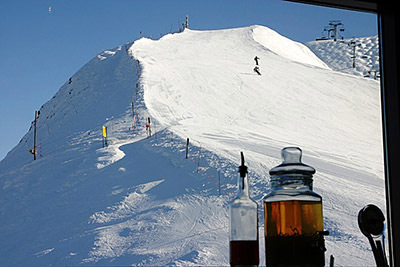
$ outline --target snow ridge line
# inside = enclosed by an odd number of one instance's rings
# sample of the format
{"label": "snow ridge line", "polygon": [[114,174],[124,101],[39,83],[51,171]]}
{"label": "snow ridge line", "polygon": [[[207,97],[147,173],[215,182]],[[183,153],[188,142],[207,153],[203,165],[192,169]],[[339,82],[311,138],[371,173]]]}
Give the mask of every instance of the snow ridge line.
{"label": "snow ridge line", "polygon": [[[186,141],[171,130],[172,127],[165,128],[159,121],[150,115],[144,99],[145,88],[144,87],[142,74],[143,72],[143,65],[140,60],[136,59],[129,48],[132,44],[128,44],[125,48],[125,51],[130,58],[135,61],[137,69],[137,80],[134,94],[132,98],[134,105],[133,115],[136,116],[136,133],[134,138],[129,138],[126,140],[120,140],[120,138],[113,138],[108,149],[105,149],[109,155],[99,157],[99,161],[109,161],[108,163],[104,162],[98,164],[97,168],[102,168],[123,158],[125,154],[121,151],[123,155],[117,158],[112,157],[118,154],[115,150],[120,150],[120,147],[142,139],[146,136],[145,129],[146,119],[150,118],[153,125],[153,132],[152,136],[148,138],[152,147],[165,148],[170,149],[175,154],[182,154],[182,162],[175,164],[179,165],[186,160],[193,164],[193,173],[199,173],[199,176],[208,177],[208,183],[212,182],[215,183],[215,188],[220,195],[227,195],[232,199],[236,192],[237,164],[233,163],[232,160],[224,158],[208,150],[198,141],[190,138],[189,152],[189,156],[188,160],[185,159],[184,154],[186,147]],[[263,179],[250,171],[251,179],[254,186],[254,181]],[[262,199],[258,195],[256,199]]]}
{"label": "snow ridge line", "polygon": [[[232,200],[236,193],[237,164],[233,163],[231,160],[221,157],[202,146],[200,142],[188,137],[190,142],[189,149],[189,159],[195,166],[193,173],[202,173],[211,179],[215,179],[218,191],[220,191],[221,195],[229,195]],[[134,98],[136,111],[134,113],[139,116],[137,128],[144,129],[145,122],[147,118],[145,114],[149,117],[154,125],[159,127],[161,129],[153,128],[154,132],[150,138],[150,142],[151,146],[166,148],[172,149],[173,153],[181,153],[185,151],[186,147],[186,140],[169,129],[173,127],[163,127],[159,121],[150,115],[145,103],[144,96],[145,91],[142,74],[143,74],[143,63],[132,54],[132,49],[126,47],[126,52],[132,59],[136,61],[138,73],[137,77],[137,81]],[[259,180],[259,179],[254,172],[253,185],[254,185],[254,180]],[[145,130],[141,130],[140,133],[144,134]],[[224,188],[223,184],[224,181],[226,184]],[[178,142],[174,141],[176,139],[180,140]],[[181,159],[185,160],[184,155]],[[168,140],[172,140],[169,144]],[[211,171],[215,168],[215,172]],[[250,175],[253,173],[249,171]]]}
{"label": "snow ridge line", "polygon": [[[173,154],[179,154],[185,151],[186,145],[186,141],[168,128],[162,126],[160,122],[151,116],[144,100],[144,95],[145,91],[142,74],[143,64],[137,59],[133,55],[129,49],[130,44],[125,45],[125,52],[131,59],[135,61],[137,69],[137,80],[132,98],[134,104],[132,112],[128,112],[124,117],[117,119],[113,117],[103,125],[108,125],[111,130],[108,134],[109,138],[109,146],[104,148],[97,149],[98,159],[97,168],[101,169],[124,158],[125,154],[121,148],[123,146],[144,139],[146,135],[145,127],[147,118],[150,118],[153,125],[153,133],[151,137],[148,137],[150,145],[154,147],[171,149]],[[193,173],[198,173],[200,176],[209,178],[204,185],[211,182],[215,183],[215,190],[221,195],[228,195],[232,199],[236,192],[236,165],[231,160],[223,158],[203,147],[200,142],[190,138],[189,153],[189,158],[186,160],[183,154],[181,163],[174,163],[180,165],[185,161],[189,162],[193,164]],[[91,133],[94,131],[87,131],[75,134],[75,137],[71,138],[70,145],[75,145],[88,142],[89,143],[101,140],[101,132]],[[115,135],[112,129],[114,124],[119,124],[132,119],[132,114],[136,119],[136,125],[132,125],[132,129],[137,128],[133,138],[128,136],[132,136],[132,131]],[[91,139],[95,136],[95,140]]]}

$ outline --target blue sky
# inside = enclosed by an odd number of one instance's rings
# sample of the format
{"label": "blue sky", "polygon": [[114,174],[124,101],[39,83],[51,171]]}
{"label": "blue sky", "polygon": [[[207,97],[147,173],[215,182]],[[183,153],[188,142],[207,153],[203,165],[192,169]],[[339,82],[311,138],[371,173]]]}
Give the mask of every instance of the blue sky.
{"label": "blue sky", "polygon": [[306,42],[322,36],[323,28],[332,20],[341,20],[345,27],[344,38],[373,36],[377,34],[377,20],[374,14],[364,13],[312,6],[276,0],[121,0],[0,0],[0,11],[0,139],[3,144],[0,148],[0,160],[14,147],[28,130],[33,119],[35,110],[49,100],[68,79],[92,58],[102,51],[140,38],[140,34],[157,39],[162,35],[178,29],[179,24],[185,20],[185,16],[189,14],[189,25],[191,29],[206,30],[240,27],[258,24],[266,26],[295,41]]}

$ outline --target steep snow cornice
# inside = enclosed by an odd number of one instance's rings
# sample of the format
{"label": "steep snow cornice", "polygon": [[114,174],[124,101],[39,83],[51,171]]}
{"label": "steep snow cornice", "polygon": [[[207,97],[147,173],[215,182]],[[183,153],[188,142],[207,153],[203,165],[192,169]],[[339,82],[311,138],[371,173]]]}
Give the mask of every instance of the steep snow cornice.
{"label": "steep snow cornice", "polygon": [[283,36],[279,34],[275,31],[269,28],[261,26],[253,26],[251,28],[253,33],[253,37],[255,41],[259,43],[267,49],[285,58],[302,63],[311,65],[327,69],[329,69],[329,67],[311,51],[308,47],[301,43],[294,41]]}

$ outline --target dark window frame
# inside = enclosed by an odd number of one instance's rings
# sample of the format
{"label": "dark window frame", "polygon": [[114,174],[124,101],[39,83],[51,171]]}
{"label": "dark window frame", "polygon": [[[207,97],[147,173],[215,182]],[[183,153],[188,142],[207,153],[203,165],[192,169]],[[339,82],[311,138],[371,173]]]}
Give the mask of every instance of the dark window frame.
{"label": "dark window frame", "polygon": [[389,245],[389,258],[391,266],[400,266],[400,108],[399,104],[400,90],[400,43],[399,39],[400,33],[399,18],[396,17],[400,10],[399,5],[394,1],[362,0],[285,0],[288,1],[358,11],[373,13],[377,13],[378,33],[379,37],[380,55],[381,94],[382,119],[384,158],[386,201],[388,239]]}

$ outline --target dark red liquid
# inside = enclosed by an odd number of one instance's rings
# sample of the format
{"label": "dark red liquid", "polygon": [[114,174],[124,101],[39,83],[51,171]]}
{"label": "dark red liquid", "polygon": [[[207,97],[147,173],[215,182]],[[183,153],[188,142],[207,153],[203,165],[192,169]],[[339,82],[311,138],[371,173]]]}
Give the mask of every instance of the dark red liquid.
{"label": "dark red liquid", "polygon": [[230,262],[231,266],[238,265],[258,265],[259,263],[259,247],[258,240],[253,240],[255,241],[230,241]]}
{"label": "dark red liquid", "polygon": [[325,266],[323,238],[322,236],[317,235],[315,236],[277,236],[265,238],[266,254],[266,266],[270,267],[271,266]]}

